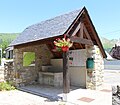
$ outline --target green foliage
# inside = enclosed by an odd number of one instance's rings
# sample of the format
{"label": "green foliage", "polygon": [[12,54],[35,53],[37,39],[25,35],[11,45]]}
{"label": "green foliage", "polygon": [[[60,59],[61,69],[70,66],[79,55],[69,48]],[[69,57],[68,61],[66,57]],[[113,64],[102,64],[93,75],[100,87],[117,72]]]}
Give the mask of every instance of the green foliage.
{"label": "green foliage", "polygon": [[33,52],[24,52],[23,61],[23,66],[28,66],[33,63],[34,63],[35,59],[35,53]]}
{"label": "green foliage", "polygon": [[11,90],[15,90],[15,87],[10,84],[11,83],[5,82],[0,82],[0,91],[4,91],[7,90],[7,91]]}
{"label": "green foliage", "polygon": [[[0,33],[0,48],[2,48],[2,52],[3,50],[4,51],[13,40],[17,37],[19,33]],[[3,57],[4,56],[3,52],[2,53]]]}

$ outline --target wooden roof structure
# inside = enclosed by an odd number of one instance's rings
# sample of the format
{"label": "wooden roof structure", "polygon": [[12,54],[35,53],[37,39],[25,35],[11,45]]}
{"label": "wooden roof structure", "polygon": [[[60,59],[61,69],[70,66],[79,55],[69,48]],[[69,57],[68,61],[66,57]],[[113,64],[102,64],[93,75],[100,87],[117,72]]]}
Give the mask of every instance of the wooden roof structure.
{"label": "wooden roof structure", "polygon": [[[88,13],[87,9],[84,6],[82,9],[73,11],[66,14],[61,15],[56,17],[52,19],[47,20],[37,24],[35,24],[26,28],[10,45],[10,46],[14,46],[16,48],[32,45],[45,44],[46,44],[51,51],[54,47],[53,41],[57,38],[59,37],[63,37],[64,34],[66,34],[74,43],[72,47],[70,49],[74,50],[77,49],[85,49],[85,45],[98,45],[104,58],[106,58],[106,54],[103,48],[102,44],[100,40],[93,24]],[[53,53],[54,57],[59,58],[63,55],[59,53]]]}

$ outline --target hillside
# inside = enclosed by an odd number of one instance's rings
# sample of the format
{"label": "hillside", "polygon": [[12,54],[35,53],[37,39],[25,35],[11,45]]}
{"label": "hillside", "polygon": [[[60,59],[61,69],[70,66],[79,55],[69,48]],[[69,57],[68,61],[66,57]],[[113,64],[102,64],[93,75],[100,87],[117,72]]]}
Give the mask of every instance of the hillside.
{"label": "hillside", "polygon": [[0,33],[0,49],[1,47],[3,52],[13,40],[17,37],[19,33]]}
{"label": "hillside", "polygon": [[11,41],[12,41],[16,38],[19,33],[0,33],[0,44],[3,44],[1,43],[6,42],[11,43]]}
{"label": "hillside", "polygon": [[105,50],[109,52],[114,45],[120,40],[118,39],[114,39],[110,40],[106,38],[102,37],[101,36],[101,41]]}

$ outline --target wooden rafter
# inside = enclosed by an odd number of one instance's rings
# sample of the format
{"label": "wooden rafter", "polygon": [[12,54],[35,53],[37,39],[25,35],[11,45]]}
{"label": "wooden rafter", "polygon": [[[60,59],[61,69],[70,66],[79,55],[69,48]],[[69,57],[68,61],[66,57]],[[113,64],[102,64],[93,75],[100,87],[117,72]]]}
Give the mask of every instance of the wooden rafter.
{"label": "wooden rafter", "polygon": [[79,31],[81,23],[78,23],[78,24],[71,35],[72,36],[77,35],[75,34]]}
{"label": "wooden rafter", "polygon": [[82,22],[80,26],[79,37],[82,38],[83,38],[83,24]]}
{"label": "wooden rafter", "polygon": [[91,40],[90,34],[88,32],[83,22],[83,29],[85,33],[87,38],[90,40]]}

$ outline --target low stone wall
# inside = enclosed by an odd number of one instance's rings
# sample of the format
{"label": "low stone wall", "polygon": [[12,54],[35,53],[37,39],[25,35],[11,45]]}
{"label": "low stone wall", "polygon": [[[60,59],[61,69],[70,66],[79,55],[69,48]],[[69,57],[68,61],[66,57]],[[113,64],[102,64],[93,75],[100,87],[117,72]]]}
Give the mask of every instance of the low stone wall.
{"label": "low stone wall", "polygon": [[2,67],[0,67],[0,82],[4,81],[4,68]]}
{"label": "low stone wall", "polygon": [[9,61],[11,62],[5,62],[4,67],[4,80],[6,81],[8,81],[14,84],[12,85],[16,85],[15,84],[16,73],[13,66],[13,61]]}

